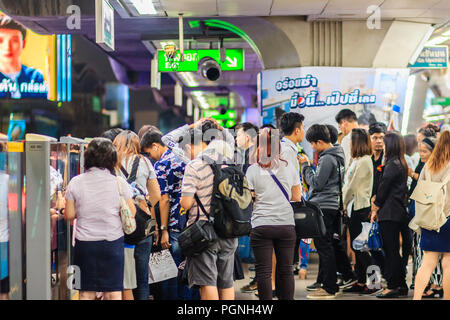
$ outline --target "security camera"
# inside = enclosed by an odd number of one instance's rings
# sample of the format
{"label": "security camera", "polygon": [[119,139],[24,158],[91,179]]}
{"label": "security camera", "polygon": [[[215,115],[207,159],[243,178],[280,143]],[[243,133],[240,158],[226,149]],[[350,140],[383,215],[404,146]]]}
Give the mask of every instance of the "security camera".
{"label": "security camera", "polygon": [[206,57],[199,61],[199,69],[202,76],[207,79],[211,81],[215,81],[219,79],[221,75],[221,69],[219,64],[213,59],[209,57]]}

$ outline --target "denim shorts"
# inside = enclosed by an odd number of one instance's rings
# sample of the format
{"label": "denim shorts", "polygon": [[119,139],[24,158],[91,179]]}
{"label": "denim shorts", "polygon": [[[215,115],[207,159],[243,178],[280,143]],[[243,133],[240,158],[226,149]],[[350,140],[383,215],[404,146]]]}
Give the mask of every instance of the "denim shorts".
{"label": "denim shorts", "polygon": [[238,238],[233,238],[231,239],[220,239],[213,245],[201,254],[197,256],[187,258],[187,265],[189,286],[212,286],[224,289],[232,288],[234,282],[233,278],[234,268],[234,255],[238,245]]}

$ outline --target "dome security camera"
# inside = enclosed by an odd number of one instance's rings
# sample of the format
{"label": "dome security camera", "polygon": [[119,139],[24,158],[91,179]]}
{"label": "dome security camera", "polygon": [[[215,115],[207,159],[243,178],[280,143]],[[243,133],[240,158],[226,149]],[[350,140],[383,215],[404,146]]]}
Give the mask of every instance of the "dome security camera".
{"label": "dome security camera", "polygon": [[221,68],[219,64],[213,59],[209,57],[206,57],[199,61],[199,70],[201,75],[205,78],[211,81],[215,81],[219,79],[221,75]]}

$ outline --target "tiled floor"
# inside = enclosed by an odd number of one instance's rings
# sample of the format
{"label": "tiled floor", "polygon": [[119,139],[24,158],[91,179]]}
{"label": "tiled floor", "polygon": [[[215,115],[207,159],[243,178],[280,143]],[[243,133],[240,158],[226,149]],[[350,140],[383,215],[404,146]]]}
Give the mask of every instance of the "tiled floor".
{"label": "tiled floor", "polygon": [[[318,258],[317,253],[310,253],[310,262],[308,268],[307,280],[302,280],[298,279],[298,276],[294,276],[295,278],[295,291],[294,300],[306,300],[308,292],[305,288],[315,282],[318,270]],[[250,282],[250,276],[254,277],[255,273],[248,270],[249,265],[245,264],[243,265],[246,278],[243,280],[239,280],[235,282],[236,300],[258,300],[258,297],[253,293],[242,293],[239,289]],[[336,298],[338,300],[381,300],[375,296],[371,296],[355,294],[343,294]],[[407,282],[409,286],[411,283],[411,266],[408,266],[408,271]],[[408,300],[412,299],[413,291],[409,289],[409,296],[404,298],[398,298]]]}

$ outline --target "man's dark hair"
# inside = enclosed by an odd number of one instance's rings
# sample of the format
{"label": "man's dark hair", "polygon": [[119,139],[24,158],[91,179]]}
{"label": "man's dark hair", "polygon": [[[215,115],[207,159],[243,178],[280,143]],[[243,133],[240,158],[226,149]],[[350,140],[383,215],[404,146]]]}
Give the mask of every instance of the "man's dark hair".
{"label": "man's dark hair", "polygon": [[326,127],[327,127],[329,131],[331,144],[335,145],[338,139],[338,134],[339,134],[337,129],[332,125],[327,124]]}
{"label": "man's dark hair", "polygon": [[276,129],[276,128],[273,124],[269,123],[263,125],[259,128],[261,129],[268,128],[272,129]]}
{"label": "man's dark hair", "polygon": [[311,143],[312,142],[316,142],[320,140],[326,143],[331,143],[331,140],[329,131],[326,125],[314,124],[307,130],[306,137],[307,141]]}
{"label": "man's dark hair", "polygon": [[282,131],[284,135],[291,135],[296,128],[300,128],[304,120],[304,116],[302,114],[295,112],[290,112],[282,115],[280,122],[280,126]]}
{"label": "man's dark hair", "polygon": [[200,128],[194,128],[196,129],[191,128],[185,136],[180,137],[179,141],[179,147],[184,148],[188,144],[194,145],[195,144],[199,144],[204,141],[208,145],[212,141],[218,138],[219,132],[218,128],[215,122],[209,120],[205,120]]}
{"label": "man's dark hair", "polygon": [[108,169],[114,175],[114,168],[117,162],[117,153],[115,148],[110,140],[106,138],[95,138],[89,143],[85,153],[85,160],[84,167],[86,171],[91,168],[94,167],[102,169]]}
{"label": "man's dark hair", "polygon": [[155,143],[156,143],[162,146],[166,146],[165,145],[162,140],[162,134],[159,132],[151,130],[152,131],[148,131],[145,133],[140,141],[141,150],[144,150],[144,148],[151,148],[152,144]]}
{"label": "man's dark hair", "polygon": [[105,138],[111,141],[112,142],[120,133],[124,131],[123,129],[119,128],[114,128],[106,131],[100,136],[103,138]]}
{"label": "man's dark hair", "polygon": [[23,38],[24,41],[26,37],[26,32],[27,32],[25,27],[13,20],[8,16],[5,15],[1,16],[0,14],[0,29],[9,29],[21,31]]}
{"label": "man's dark hair", "polygon": [[371,124],[369,127],[369,135],[372,135],[378,133],[382,133],[386,134],[387,132],[387,128],[385,124],[380,122],[378,122]]}
{"label": "man's dark hair", "polygon": [[238,124],[235,128],[236,132],[237,131],[241,129],[252,138],[256,138],[259,132],[259,128],[253,124],[249,122],[245,122],[245,123]]}
{"label": "man's dark hair", "polygon": [[143,125],[138,132],[138,136],[140,140],[144,135],[146,133],[149,131],[155,131],[161,133],[161,132],[156,126],[152,125]]}
{"label": "man's dark hair", "polygon": [[336,115],[335,119],[338,124],[342,122],[340,121],[346,120],[349,122],[356,122],[357,120],[357,118],[356,113],[349,109],[343,109]]}

